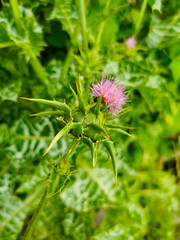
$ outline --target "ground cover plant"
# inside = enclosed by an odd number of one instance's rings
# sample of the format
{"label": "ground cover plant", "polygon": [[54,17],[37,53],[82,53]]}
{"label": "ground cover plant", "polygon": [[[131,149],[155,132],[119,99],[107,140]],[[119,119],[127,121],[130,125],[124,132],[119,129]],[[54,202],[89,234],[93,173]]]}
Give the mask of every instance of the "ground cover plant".
{"label": "ground cover plant", "polygon": [[9,0],[0,2],[0,158],[0,239],[5,240],[17,239],[54,240],[58,239],[127,240],[145,239],[152,240],[179,240],[180,232],[179,189],[180,171],[180,94],[180,44],[180,2],[176,0],[100,0],[96,1],[72,0]]}

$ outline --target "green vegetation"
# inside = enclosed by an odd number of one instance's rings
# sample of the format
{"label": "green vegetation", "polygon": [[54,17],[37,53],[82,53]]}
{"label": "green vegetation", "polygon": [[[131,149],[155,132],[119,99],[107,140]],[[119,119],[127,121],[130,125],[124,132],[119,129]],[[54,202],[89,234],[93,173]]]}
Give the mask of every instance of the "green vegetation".
{"label": "green vegetation", "polygon": [[[180,134],[180,14],[180,0],[99,0],[95,1],[75,0],[5,0],[0,3],[0,169],[0,239],[5,240],[115,240],[178,240],[180,235]],[[83,127],[81,124],[91,105],[96,117],[103,121],[100,111],[100,100],[96,105],[90,95],[93,78],[101,80],[102,73],[116,78],[120,85],[125,85],[129,95],[125,110],[119,117],[111,117],[102,127],[86,118]],[[81,109],[76,111],[75,104]],[[22,98],[31,98],[30,102]],[[117,175],[117,187],[114,175]],[[43,101],[38,99],[45,99],[50,101]],[[101,145],[97,140],[101,139]]]}

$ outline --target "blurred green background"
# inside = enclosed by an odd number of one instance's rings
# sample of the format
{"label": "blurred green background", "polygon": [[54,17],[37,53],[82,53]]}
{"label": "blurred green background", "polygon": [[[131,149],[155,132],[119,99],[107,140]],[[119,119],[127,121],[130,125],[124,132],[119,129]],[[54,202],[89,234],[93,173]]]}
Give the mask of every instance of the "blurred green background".
{"label": "blurred green background", "polygon": [[[33,103],[20,100],[18,96],[38,98],[55,99],[73,105],[74,101],[72,93],[69,87],[69,82],[75,89],[75,80],[80,74],[83,86],[84,98],[90,99],[90,86],[94,78],[101,80],[101,74],[115,76],[117,80],[126,85],[129,92],[129,101],[126,106],[128,111],[115,121],[120,124],[138,129],[126,130],[138,138],[132,138],[119,133],[110,135],[116,145],[118,170],[118,185],[116,189],[112,167],[103,148],[98,148],[98,162],[96,167],[93,171],[89,148],[80,145],[72,160],[75,171],[70,179],[66,181],[62,194],[51,198],[40,216],[33,232],[32,239],[39,240],[84,240],[88,239],[101,240],[176,240],[180,239],[179,185],[180,175],[180,46],[180,1],[176,0],[75,0],[26,0],[20,1],[12,0],[8,1],[4,0],[0,4],[0,239],[4,240],[19,239],[24,239],[24,233],[41,197],[40,187],[43,179],[50,173],[52,164],[57,162],[59,156],[64,154],[72,137],[66,136],[53,147],[46,157],[42,156],[51,140],[58,131],[59,127],[57,120],[52,117],[30,117],[29,114],[48,109],[46,107]],[[136,38],[136,46],[130,49],[126,48],[126,40],[130,37]]]}

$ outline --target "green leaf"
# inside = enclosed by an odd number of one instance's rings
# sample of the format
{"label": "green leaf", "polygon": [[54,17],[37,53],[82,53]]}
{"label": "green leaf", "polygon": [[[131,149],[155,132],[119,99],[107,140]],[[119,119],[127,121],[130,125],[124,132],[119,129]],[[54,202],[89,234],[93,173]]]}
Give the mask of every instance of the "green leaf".
{"label": "green leaf", "polygon": [[1,223],[0,230],[0,235],[1,239],[9,239],[13,237],[13,239],[16,239],[18,231],[19,233],[21,229],[22,228],[25,217],[26,217],[27,209],[21,209],[22,205],[23,205],[23,201],[16,196],[14,196],[10,194],[1,194],[0,199],[0,213],[1,211],[0,219]]}
{"label": "green leaf", "polygon": [[[16,192],[19,194],[23,194],[29,192],[34,188],[39,187],[40,184],[46,182],[49,177],[50,170],[48,165],[47,162],[42,162],[36,166],[34,170],[33,167],[30,172],[26,172],[26,174],[27,175],[23,176],[23,180],[20,185],[17,189]],[[33,168],[33,172],[32,170]]]}
{"label": "green leaf", "polygon": [[68,1],[60,0],[55,0],[55,2],[53,10],[50,17],[52,19],[59,19],[63,26],[63,29],[67,31],[70,35],[71,36],[73,36],[75,32],[77,21],[78,20],[78,16],[76,6],[72,0],[66,0]]}
{"label": "green leaf", "polygon": [[159,47],[163,48],[169,46],[175,42],[179,40],[180,25],[179,22],[179,16],[178,14],[174,16],[165,20],[162,20],[157,17],[153,16],[152,17],[149,34],[147,36],[147,42],[149,47]]}
{"label": "green leaf", "polygon": [[117,128],[112,125],[112,127],[108,127],[109,129],[109,131],[113,131],[124,134],[125,135],[135,138],[136,138],[136,137],[121,129],[119,127]]}
{"label": "green leaf", "polygon": [[54,169],[50,175],[49,183],[50,181],[48,192],[47,198],[50,198],[57,194],[60,194],[63,189],[65,186],[66,182],[70,179],[70,174],[71,176],[70,172],[68,175],[67,173],[64,175],[55,171]]}
{"label": "green leaf", "polygon": [[88,127],[93,129],[94,130],[98,133],[101,134],[102,133],[106,135],[107,136],[106,130],[104,128],[99,125],[94,123],[90,123],[89,125],[88,123]]}
{"label": "green leaf", "polygon": [[107,63],[103,71],[103,72],[105,75],[112,74],[117,75],[119,71],[119,66],[118,62],[114,62],[116,61]]}
{"label": "green leaf", "polygon": [[136,127],[132,127],[121,125],[117,124],[119,125],[113,124],[104,124],[105,127],[111,128],[115,128],[119,129],[123,128],[128,129],[136,129]]}
{"label": "green leaf", "polygon": [[16,79],[16,76],[9,78],[9,76],[4,71],[0,70],[1,80],[0,98],[2,101],[7,100],[16,101],[18,96],[21,89],[21,86],[22,84],[20,79]]}
{"label": "green leaf", "polygon": [[[26,172],[31,171],[31,168],[33,159],[41,159],[43,154],[48,147],[47,140],[50,141],[56,133],[55,126],[50,119],[43,117],[38,118],[27,118],[16,120],[10,130],[11,136],[9,144],[10,145],[6,147],[6,151],[11,159],[13,160],[12,162],[15,169],[19,169],[20,165],[23,168],[27,162],[30,164],[29,168],[26,168]],[[59,155],[64,153],[67,147],[67,142],[63,139],[50,151],[49,156],[53,158],[55,162],[58,158],[59,160]],[[44,175],[43,167],[41,167],[42,173],[40,176],[45,177],[46,173]],[[35,176],[33,181],[40,180],[36,178],[37,174],[34,172]]]}
{"label": "green leaf", "polygon": [[105,139],[107,140],[103,140],[102,142],[107,150],[111,157],[114,171],[116,183],[116,187],[117,185],[117,166],[116,162],[115,151],[114,147],[113,142],[110,142],[112,141]]}
{"label": "green leaf", "polygon": [[87,111],[86,109],[84,100],[83,100],[81,87],[80,78],[80,74],[79,77],[77,81],[76,80],[77,95],[78,95],[79,107],[83,114],[86,115]]}
{"label": "green leaf", "polygon": [[92,107],[91,110],[96,116],[97,118],[99,116],[100,112],[100,110],[102,99],[103,98],[99,97],[97,103],[96,102],[95,106]]}
{"label": "green leaf", "polygon": [[60,140],[64,135],[64,134],[69,132],[69,130],[73,128],[74,123],[72,123],[72,121],[68,123],[63,129],[59,131],[53,139],[45,153],[44,152],[43,156],[46,155],[49,150],[54,146],[56,142]]}
{"label": "green leaf", "polygon": [[0,131],[1,133],[0,138],[0,142],[1,146],[2,146],[7,143],[10,136],[10,133],[8,127],[8,125],[4,123],[0,125]]}
{"label": "green leaf", "polygon": [[[101,40],[101,44],[104,46],[108,46],[109,43],[115,41],[116,41],[117,37],[118,29],[118,24],[115,18],[109,18],[106,23],[103,30]],[[105,34],[108,32],[110,34]]]}
{"label": "green leaf", "polygon": [[22,99],[31,101],[44,104],[54,107],[55,107],[60,110],[65,112],[69,117],[70,113],[70,109],[65,103],[61,103],[57,101],[53,100],[55,101],[53,101],[42,99],[37,99],[29,98],[19,97]]}
{"label": "green leaf", "polygon": [[80,140],[82,142],[87,145],[90,149],[92,156],[93,163],[93,167],[95,167],[97,161],[97,157],[96,148],[94,145],[94,144],[90,139],[85,137],[81,137]]}
{"label": "green leaf", "polygon": [[0,28],[3,28],[4,33],[6,32],[5,36],[7,36],[2,39],[1,40],[1,44],[11,43],[12,45],[16,46],[17,45],[22,51],[25,55],[27,60],[28,60],[32,57],[39,56],[40,52],[43,48],[45,44],[43,40],[42,30],[39,24],[37,23],[32,11],[19,5],[19,9],[22,16],[23,14],[23,18],[20,19],[20,23],[21,33],[23,34],[19,34],[17,29],[15,27],[15,23],[11,8],[9,4],[3,4],[3,10],[0,14]]}
{"label": "green leaf", "polygon": [[119,224],[113,227],[113,228],[96,235],[93,237],[91,238],[94,240],[107,240],[111,239],[112,240],[127,239],[136,240],[137,238],[135,236],[135,232],[132,232],[132,225],[131,227],[127,227],[122,224]]}
{"label": "green leaf", "polygon": [[30,116],[64,116],[65,115],[64,111],[49,111],[45,112],[41,112],[33,114],[30,114]]}
{"label": "green leaf", "polygon": [[151,88],[160,90],[164,88],[163,87],[165,84],[165,79],[161,76],[158,74],[156,75],[149,75],[148,80],[146,84],[146,86],[150,87]]}
{"label": "green leaf", "polygon": [[170,64],[170,68],[172,72],[173,77],[176,82],[180,82],[180,70],[179,72],[180,66],[180,61],[176,60],[173,60]]}
{"label": "green leaf", "polygon": [[[42,192],[42,190],[45,188],[42,186],[36,189],[31,190],[31,194],[23,201],[18,197],[7,192],[5,193],[2,192],[2,189],[0,189],[0,213],[1,211],[0,218],[1,223],[0,228],[0,237],[3,239],[11,238],[12,239],[17,239],[18,235],[19,231],[20,232],[26,217],[27,212],[29,208],[30,204],[36,200]],[[6,174],[4,180],[6,179],[7,181],[7,176]],[[0,181],[0,186],[2,183],[2,178]]]}
{"label": "green leaf", "polygon": [[78,138],[82,133],[83,129],[82,124],[78,122],[74,122],[76,123],[73,123],[71,130],[72,134],[76,137]]}
{"label": "green leaf", "polygon": [[161,0],[155,0],[154,5],[153,3],[152,9],[153,11],[156,10],[160,12],[161,12],[161,4],[162,6]]}
{"label": "green leaf", "polygon": [[70,84],[69,85],[70,89],[72,92],[73,96],[76,102],[77,98],[78,100],[76,92],[74,90]]}
{"label": "green leaf", "polygon": [[113,172],[109,169],[103,168],[97,168],[92,169],[83,164],[83,159],[78,159],[78,163],[82,166],[78,168],[78,172],[75,175],[75,182],[69,183],[62,193],[61,198],[65,205],[75,210],[84,212],[92,210],[111,202],[116,202],[116,196],[123,196],[123,192],[122,187],[120,182],[116,189],[113,176]]}
{"label": "green leaf", "polygon": [[87,128],[84,128],[83,133],[86,137],[90,138],[93,142],[95,142],[99,140],[101,140],[105,138],[105,136],[109,137],[105,129],[99,125],[94,123],[91,123],[87,125]]}
{"label": "green leaf", "polygon": [[[73,238],[73,240],[80,240],[78,239],[85,240],[90,239],[92,234],[92,230],[93,226],[90,226],[89,223],[93,221],[93,217],[91,213],[83,213],[83,214],[75,212],[76,211],[71,211],[71,209],[69,209],[68,212],[62,213],[62,211],[58,214],[63,216],[63,224],[64,230],[63,228],[62,240],[64,237],[64,232],[66,236],[70,236],[68,239]],[[57,237],[58,240],[59,236],[59,234]],[[61,206],[60,209],[62,209]],[[67,239],[67,237],[65,238]]]}
{"label": "green leaf", "polygon": [[51,91],[53,97],[59,94],[62,89],[63,84],[60,80],[62,71],[62,62],[54,59],[53,59],[49,61],[46,66],[46,72],[45,70],[47,80],[49,84],[48,84]]}
{"label": "green leaf", "polygon": [[59,131],[53,139],[45,153],[44,152],[43,156],[47,154],[47,153],[57,142],[58,141],[67,133],[71,130],[73,135],[75,135],[75,137],[79,137],[79,136],[82,132],[82,125],[79,123],[73,123],[72,121],[68,123],[64,128]]}

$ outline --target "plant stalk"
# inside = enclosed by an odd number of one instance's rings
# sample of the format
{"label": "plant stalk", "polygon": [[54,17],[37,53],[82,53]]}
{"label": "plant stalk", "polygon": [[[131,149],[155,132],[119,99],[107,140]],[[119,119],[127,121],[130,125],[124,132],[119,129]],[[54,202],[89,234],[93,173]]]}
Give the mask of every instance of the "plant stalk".
{"label": "plant stalk", "polygon": [[74,49],[71,45],[70,49],[69,49],[64,63],[61,75],[62,84],[65,85],[66,81],[63,81],[67,79],[67,75],[68,71],[71,61],[72,56],[71,56],[73,52],[73,48]]}
{"label": "plant stalk", "polygon": [[23,239],[26,240],[30,240],[31,238],[32,232],[37,221],[39,215],[42,211],[44,207],[47,202],[47,198],[46,198],[48,191],[48,184],[45,189],[44,193],[38,206],[30,221],[30,222],[27,228]]}
{"label": "plant stalk", "polygon": [[46,72],[44,68],[37,57],[35,56],[33,57],[31,57],[30,62],[31,65],[34,71],[39,79],[46,88],[49,95],[52,96],[52,92],[50,88],[49,83],[46,76]]}
{"label": "plant stalk", "polygon": [[[40,214],[44,208],[49,198],[48,197],[49,183],[46,187],[44,193],[38,206],[33,215],[32,219],[31,219],[29,224],[26,230],[23,240],[30,240],[31,238],[32,233],[34,229],[36,223]],[[71,158],[77,147],[79,143],[75,138],[74,138],[73,142],[70,145],[67,150],[65,154],[59,161],[57,164],[58,167],[58,165],[62,159],[67,160]],[[52,191],[50,194],[52,196],[53,196],[59,181],[60,177],[61,176],[57,174]]]}
{"label": "plant stalk", "polygon": [[88,54],[88,48],[87,33],[86,20],[85,7],[84,0],[80,0],[79,3],[80,18],[81,22],[82,29],[83,41],[83,47],[85,54]]}
{"label": "plant stalk", "polygon": [[12,9],[13,14],[16,25],[17,28],[19,33],[21,33],[21,19],[20,21],[21,16],[18,6],[18,1],[16,0],[10,0],[10,4]]}
{"label": "plant stalk", "polygon": [[76,139],[75,137],[74,139],[68,148],[66,152],[62,158],[60,159],[59,160],[57,164],[57,167],[59,165],[62,160],[64,160],[65,163],[66,161],[71,159],[72,157],[72,156],[76,150],[77,146],[78,148],[79,143]]}
{"label": "plant stalk", "polygon": [[137,35],[138,35],[140,30],[141,30],[143,20],[145,12],[147,6],[148,0],[143,0],[143,2],[140,13],[139,17],[137,21],[135,32],[134,36],[137,37]]}

